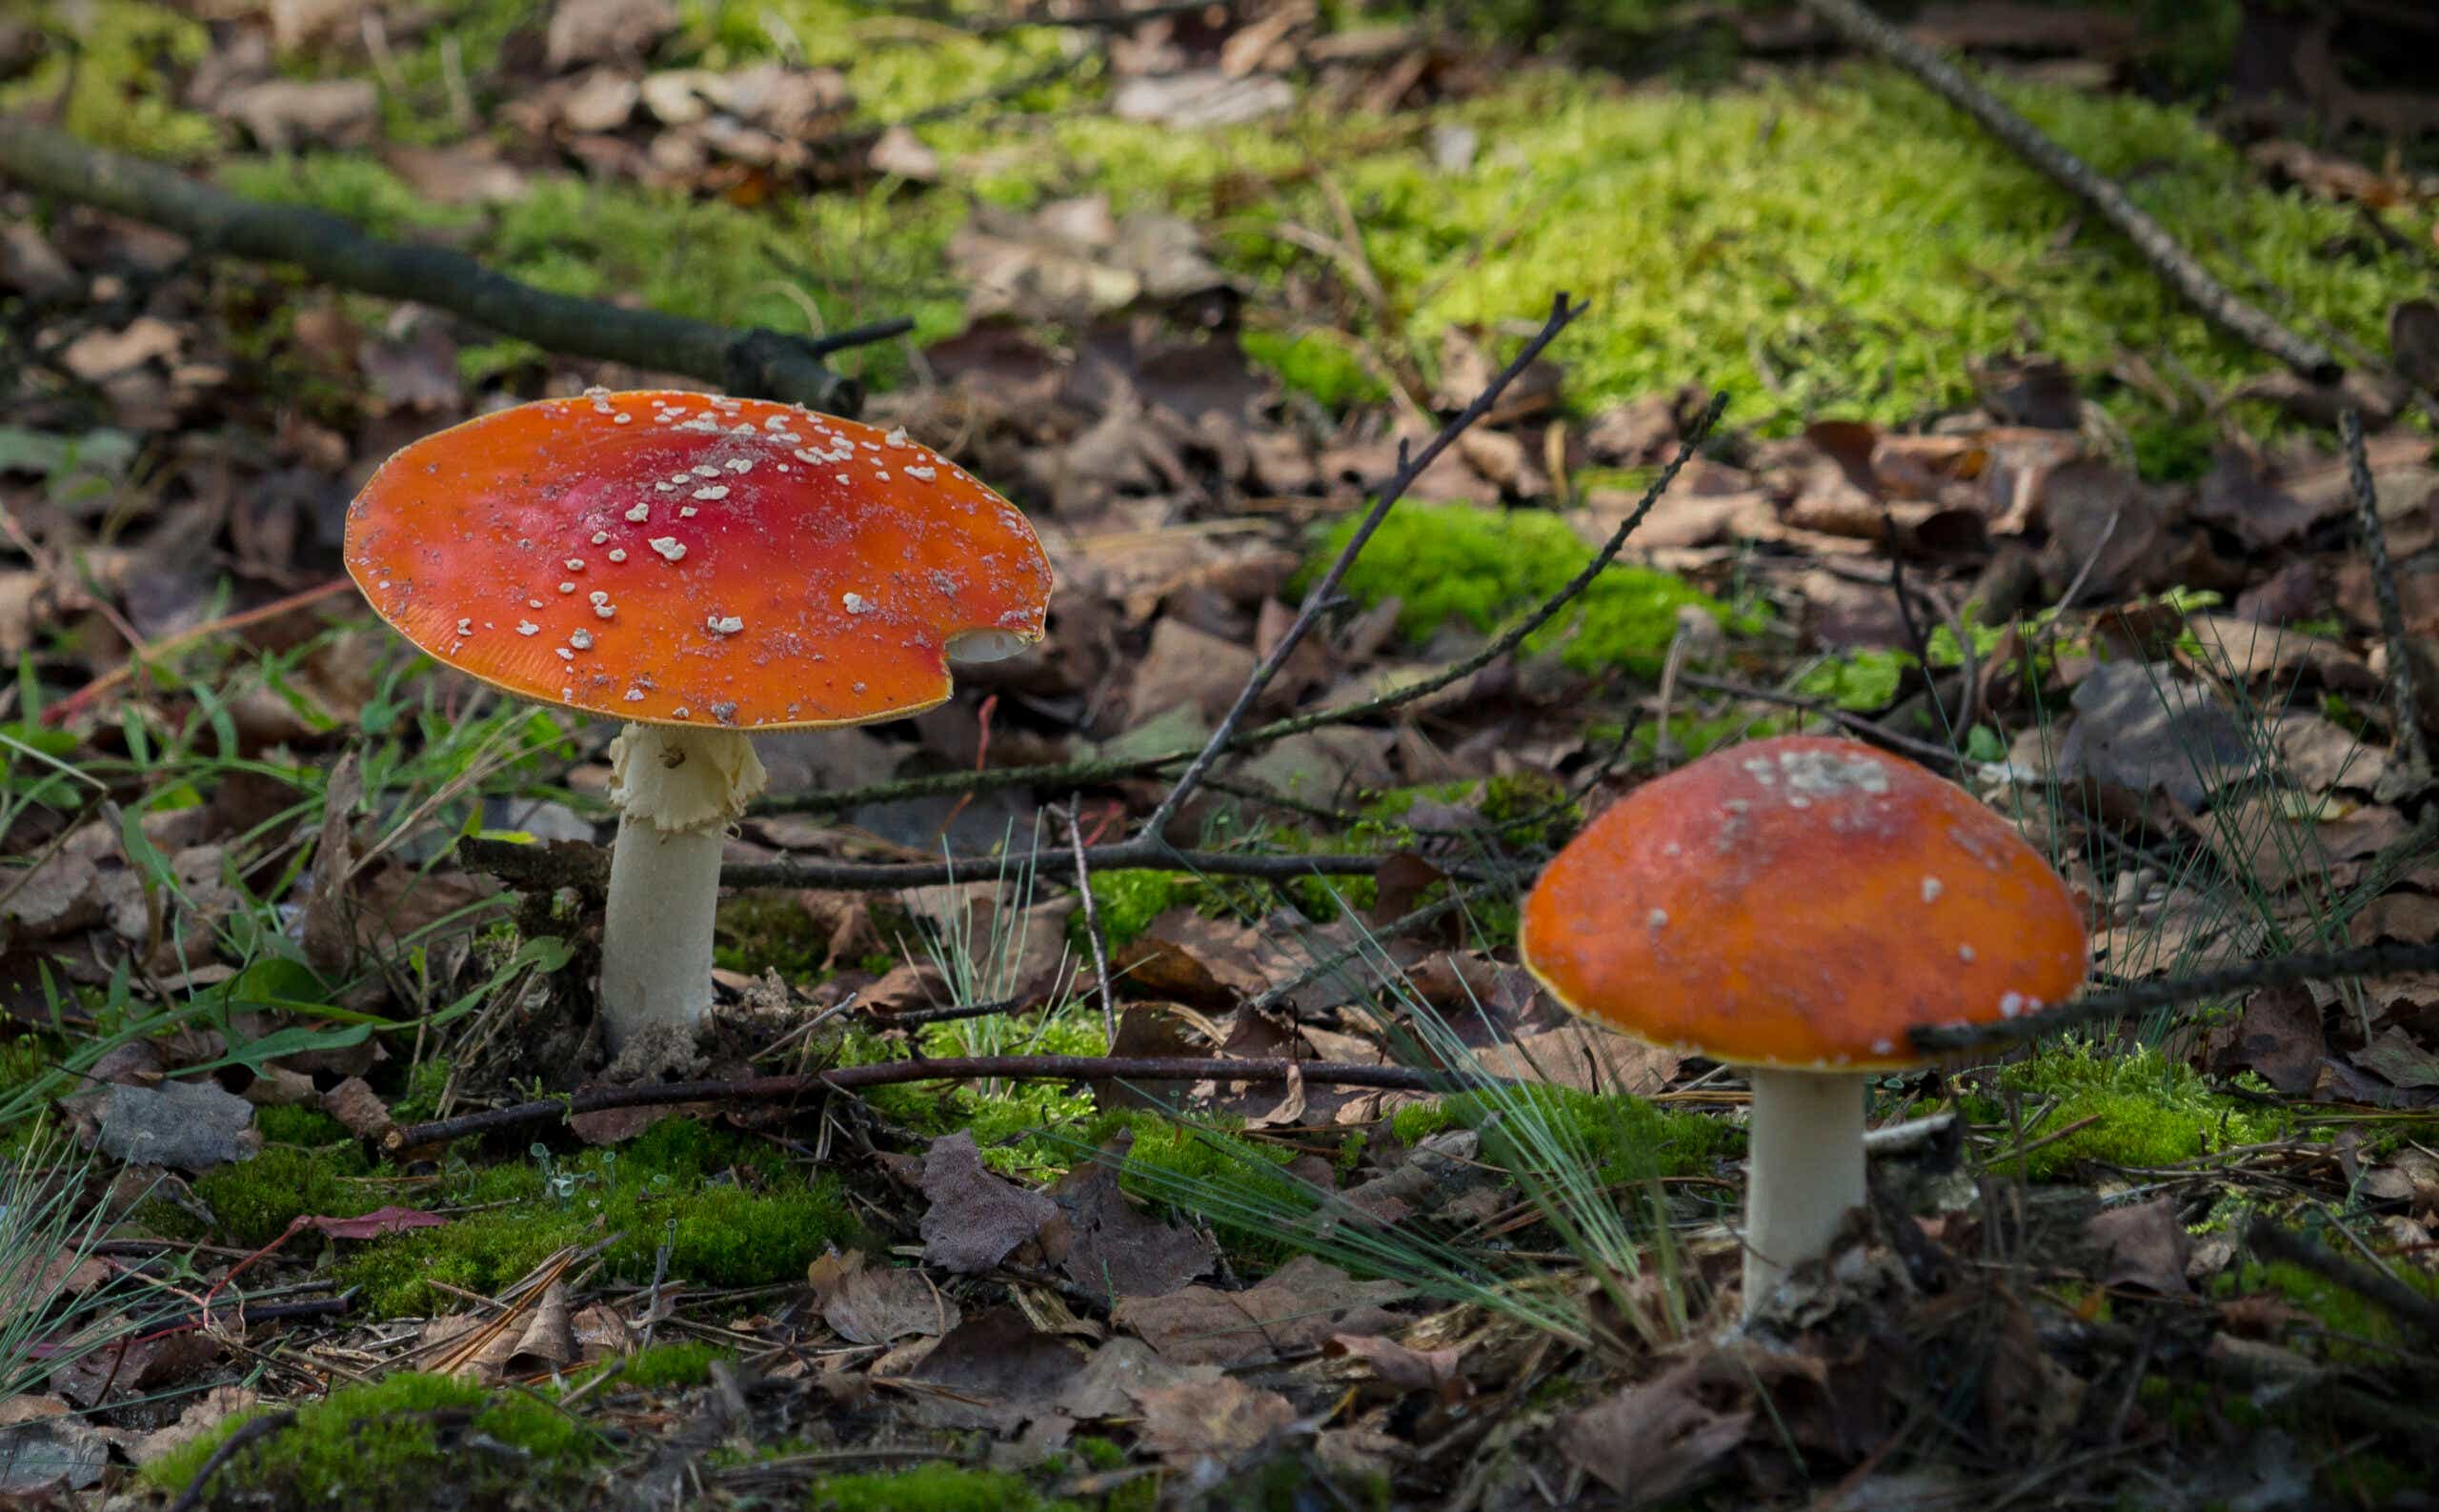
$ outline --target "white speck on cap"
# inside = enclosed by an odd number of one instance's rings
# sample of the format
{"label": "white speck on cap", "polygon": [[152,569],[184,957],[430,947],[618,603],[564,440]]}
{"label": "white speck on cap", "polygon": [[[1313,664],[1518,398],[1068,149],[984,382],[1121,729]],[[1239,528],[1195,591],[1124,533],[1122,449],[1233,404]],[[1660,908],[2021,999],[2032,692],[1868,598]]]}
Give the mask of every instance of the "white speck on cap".
{"label": "white speck on cap", "polygon": [[645,502],[638,502],[625,513],[624,518],[632,522],[645,522],[649,517],[649,504]]}
{"label": "white speck on cap", "polygon": [[538,634],[540,626],[531,621],[520,621],[516,628],[516,633],[521,635],[531,636]]}
{"label": "white speck on cap", "polygon": [[738,634],[744,629],[744,623],[741,617],[714,615],[707,619],[707,629],[715,635],[727,635]]}
{"label": "white speck on cap", "polygon": [[1958,945],[1958,955],[1960,959],[1966,962],[1972,962],[1976,958],[1976,953],[1974,947],[1968,943]]}
{"label": "white speck on cap", "polygon": [[926,466],[909,466],[903,469],[909,475],[927,482],[935,479],[937,475],[937,469]]}
{"label": "white speck on cap", "polygon": [[2026,1009],[2026,998],[2020,994],[2010,991],[2001,997],[1998,1006],[1999,1014],[2006,1018],[2015,1018]]}
{"label": "white speck on cap", "polygon": [[594,644],[594,639],[589,631],[578,629],[570,635],[568,643],[578,650],[590,650]]}
{"label": "white speck on cap", "polygon": [[1939,877],[1932,876],[1926,876],[1922,878],[1921,889],[1922,900],[1926,904],[1934,901],[1941,896],[1944,885]]}
{"label": "white speck on cap", "polygon": [[594,590],[589,593],[588,597],[589,602],[597,605],[607,602],[609,596],[606,590]]}
{"label": "white speck on cap", "polygon": [[623,548],[614,548],[608,554],[610,560],[615,563],[623,563],[627,558],[627,554]]}
{"label": "white speck on cap", "polygon": [[599,545],[606,543],[610,538],[607,532],[595,532],[591,538],[591,544]]}
{"label": "white speck on cap", "polygon": [[876,607],[873,601],[857,593],[849,592],[842,595],[842,604],[849,615],[862,615],[870,612]]}
{"label": "white speck on cap", "polygon": [[656,553],[672,563],[682,558],[686,553],[686,548],[670,535],[650,539],[647,544]]}
{"label": "white speck on cap", "polygon": [[888,445],[894,448],[903,448],[909,443],[906,430],[901,426],[893,429],[886,433],[885,440]]}
{"label": "white speck on cap", "polygon": [[564,580],[557,585],[557,591],[563,595],[569,595],[574,593],[576,585],[572,581]]}
{"label": "white speck on cap", "polygon": [[716,501],[726,498],[730,490],[724,485],[708,485],[695,490],[691,496],[696,500],[707,501]]}
{"label": "white speck on cap", "polygon": [[1647,915],[1647,922],[1650,927],[1656,929],[1665,926],[1668,921],[1668,916],[1664,909],[1652,908]]}

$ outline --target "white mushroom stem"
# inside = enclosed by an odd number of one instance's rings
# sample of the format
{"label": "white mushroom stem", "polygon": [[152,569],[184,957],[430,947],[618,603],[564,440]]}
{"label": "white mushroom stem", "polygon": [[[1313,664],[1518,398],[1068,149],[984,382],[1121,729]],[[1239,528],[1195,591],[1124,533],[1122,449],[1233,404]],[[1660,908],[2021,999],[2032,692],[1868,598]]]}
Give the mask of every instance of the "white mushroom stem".
{"label": "white mushroom stem", "polygon": [[767,775],[745,734],[728,729],[629,725],[612,744],[613,798],[619,808],[604,928],[601,994],[605,1034],[612,1054],[656,1025],[691,1032],[709,1008],[718,875],[728,831],[767,782]]}
{"label": "white mushroom stem", "polygon": [[1753,1317],[1789,1269],[1828,1252],[1846,1212],[1866,1200],[1865,1127],[1866,1077],[1847,1074],[1749,1068],[1751,1099],[1743,1295],[1744,1317]]}

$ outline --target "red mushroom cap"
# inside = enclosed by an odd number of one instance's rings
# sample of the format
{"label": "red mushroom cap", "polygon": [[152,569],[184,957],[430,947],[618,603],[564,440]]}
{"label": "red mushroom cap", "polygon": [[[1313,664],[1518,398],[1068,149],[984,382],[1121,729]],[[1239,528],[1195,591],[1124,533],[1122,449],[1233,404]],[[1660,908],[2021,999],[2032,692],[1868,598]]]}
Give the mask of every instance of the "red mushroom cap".
{"label": "red mushroom cap", "polygon": [[905,434],[776,403],[679,393],[595,391],[582,397],[534,402],[474,419],[409,445],[381,466],[348,511],[345,554],[350,573],[377,614],[419,647],[452,667],[524,698],[638,722],[770,729],[854,724],[920,713],[949,696],[951,641],[975,635],[1003,646],[1040,638],[1052,578],[1046,556],[1024,516],[993,491]]}
{"label": "red mushroom cap", "polygon": [[1898,1069],[1924,1063],[1907,1039],[1911,1028],[1991,1022],[2065,998],[2084,980],[2087,954],[2081,912],[2067,886],[2011,825],[1951,783],[1871,747],[1842,739],[1792,736],[1722,750],[1643,785],[1599,816],[1547,866],[1524,906],[1521,943],[1527,967],[1565,1004],[1641,1038],[1744,1066],[1825,1070]]}

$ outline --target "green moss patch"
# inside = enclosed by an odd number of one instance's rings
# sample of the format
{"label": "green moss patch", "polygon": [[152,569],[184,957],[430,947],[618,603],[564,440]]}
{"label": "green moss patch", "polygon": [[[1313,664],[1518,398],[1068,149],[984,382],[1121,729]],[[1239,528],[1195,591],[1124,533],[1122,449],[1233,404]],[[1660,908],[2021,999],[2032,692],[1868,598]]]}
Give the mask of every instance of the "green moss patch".
{"label": "green moss patch", "polygon": [[[1404,503],[1388,515],[1342,581],[1346,593],[1368,606],[1394,596],[1401,601],[1399,629],[1418,642],[1452,620],[1484,633],[1548,597],[1582,570],[1588,546],[1561,516],[1540,510],[1502,511]],[[1623,669],[1645,676],[1656,673],[1675,633],[1678,610],[1690,606],[1745,629],[1724,605],[1672,575],[1632,566],[1611,565],[1554,621],[1526,641],[1528,650],[1558,649],[1564,664],[1584,672]],[[1342,549],[1357,521],[1348,517],[1326,534],[1307,571],[1317,572]]]}
{"label": "green moss patch", "polygon": [[[2028,1141],[2088,1119],[2096,1120],[2006,1165],[2007,1175],[2020,1163],[2026,1178],[2040,1180],[2066,1175],[2086,1159],[2143,1169],[2168,1166],[2226,1148],[2283,1139],[2291,1122],[2285,1113],[2215,1094],[2200,1075],[2148,1048],[2129,1053],[2104,1051],[2079,1040],[1998,1070],[1994,1082],[1999,1093],[2018,1093],[2028,1111],[2047,1101],[2056,1104],[2026,1133]],[[1965,1114],[1976,1123],[2007,1123],[2009,1117],[2003,1095],[1974,1094],[1962,1099]]]}
{"label": "green moss patch", "polygon": [[783,979],[796,983],[817,981],[828,974],[823,962],[828,951],[828,937],[792,893],[746,892],[721,899],[716,918],[715,963],[723,969],[756,976],[767,970],[777,971]]}
{"label": "green moss patch", "polygon": [[[884,1117],[925,1135],[970,1132],[988,1166],[1007,1176],[1038,1180],[1064,1172],[1072,1157],[1072,1131],[1095,1111],[1093,1096],[1083,1088],[1047,1079],[996,1083],[912,1083],[870,1089],[865,1097]],[[1106,1036],[1098,1017],[1071,1012],[1044,1018],[1038,1015],[922,1025],[916,1033],[916,1043],[926,1058],[1009,1054],[1094,1056],[1107,1054]],[[839,1058],[843,1064],[867,1064],[900,1059],[903,1052],[877,1036],[856,1032],[845,1038]]]}
{"label": "green moss patch", "polygon": [[[216,1473],[208,1505],[335,1506],[511,1504],[568,1504],[607,1446],[583,1425],[539,1400],[520,1395],[493,1396],[483,1388],[438,1376],[410,1373],[342,1390],[296,1410],[294,1422],[246,1446]],[[229,1437],[258,1412],[233,1417],[202,1438],[143,1467],[146,1483],[168,1492],[184,1487]]]}
{"label": "green moss patch", "polygon": [[809,1512],[1083,1512],[1083,1503],[1048,1499],[1021,1476],[937,1462],[894,1472],[828,1477],[811,1484],[801,1504]]}
{"label": "green moss patch", "polygon": [[1540,1086],[1526,1094],[1550,1139],[1522,1144],[1499,1112],[1513,1098],[1473,1092],[1400,1108],[1392,1117],[1391,1129],[1408,1146],[1453,1126],[1482,1132],[1482,1159],[1504,1169],[1518,1170],[1532,1144],[1547,1143],[1587,1162],[1606,1183],[1661,1177],[1708,1174],[1743,1147],[1743,1132],[1721,1118],[1665,1108],[1630,1097],[1600,1097],[1561,1086]]}
{"label": "green moss patch", "polygon": [[669,1278],[703,1287],[748,1287],[796,1280],[827,1244],[847,1241],[857,1229],[835,1178],[810,1179],[770,1147],[685,1119],[669,1119],[620,1149],[588,1151],[544,1172],[537,1163],[496,1167],[480,1178],[480,1196],[505,1205],[457,1216],[449,1225],[379,1239],[343,1257],[338,1271],[345,1283],[364,1286],[366,1304],[376,1315],[418,1314],[441,1304],[434,1280],[486,1295],[513,1282],[561,1247],[618,1236],[603,1256],[612,1276],[636,1280],[648,1280],[665,1235],[670,1242]]}

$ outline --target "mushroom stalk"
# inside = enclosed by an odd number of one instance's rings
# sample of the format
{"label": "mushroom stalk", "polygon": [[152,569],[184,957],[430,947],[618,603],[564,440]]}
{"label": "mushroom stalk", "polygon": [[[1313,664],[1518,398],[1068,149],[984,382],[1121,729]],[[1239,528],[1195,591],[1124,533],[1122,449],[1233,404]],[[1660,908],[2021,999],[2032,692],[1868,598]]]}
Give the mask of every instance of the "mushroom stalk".
{"label": "mushroom stalk", "polygon": [[1757,1068],[1747,1069],[1751,1097],[1743,1296],[1744,1317],[1753,1317],[1790,1268],[1828,1253],[1847,1211],[1865,1202],[1865,1076]]}
{"label": "mushroom stalk", "polygon": [[745,734],[727,729],[630,724],[612,744],[613,797],[619,809],[604,925],[601,999],[605,1038],[614,1056],[647,1031],[662,1027],[690,1034],[708,1011],[719,869],[729,829],[766,784],[767,775]]}

